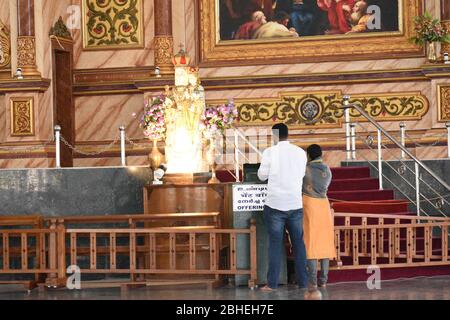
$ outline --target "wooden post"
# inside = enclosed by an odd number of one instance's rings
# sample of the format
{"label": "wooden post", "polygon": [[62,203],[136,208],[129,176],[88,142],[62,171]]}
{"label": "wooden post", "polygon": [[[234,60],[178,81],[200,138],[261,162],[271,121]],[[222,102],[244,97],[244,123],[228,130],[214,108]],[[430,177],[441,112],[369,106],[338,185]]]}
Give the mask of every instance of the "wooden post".
{"label": "wooden post", "polygon": [[[344,232],[345,234],[345,239],[344,237],[345,244],[345,255],[349,256],[351,255],[350,240],[350,230],[345,230]],[[345,225],[346,227],[351,225],[350,217],[345,217]]]}
{"label": "wooden post", "polygon": [[28,246],[27,235],[26,233],[22,233],[21,236],[21,260],[22,270],[27,270],[28,268]]}
{"label": "wooden post", "polygon": [[427,227],[424,227],[424,254],[425,262],[430,262],[431,252],[431,242],[433,241],[430,241],[431,235],[431,227]]}
{"label": "wooden post", "polygon": [[70,255],[71,265],[77,265],[77,234],[75,233],[71,233],[70,236]]}
{"label": "wooden post", "polygon": [[388,249],[389,255],[388,253],[389,259],[389,264],[394,264],[395,262],[395,230],[391,227],[389,227],[389,234]]}
{"label": "wooden post", "polygon": [[413,245],[414,239],[413,232],[413,228],[409,227],[407,229],[407,263],[410,264],[413,262],[414,250]]}
{"label": "wooden post", "polygon": [[116,246],[116,233],[111,233],[110,236],[110,269],[114,271],[115,271],[117,267],[116,258],[116,251],[117,253]]}
{"label": "wooden post", "polygon": [[447,262],[448,258],[448,230],[449,226],[447,225],[443,225],[441,231],[442,229],[442,234],[441,232],[442,238],[442,260],[443,262]]}
{"label": "wooden post", "polygon": [[336,255],[336,259],[339,263],[341,257],[340,242],[340,230],[335,230],[335,241]]}
{"label": "wooden post", "polygon": [[90,268],[91,270],[95,270],[97,267],[97,254],[96,233],[90,233]]}
{"label": "wooden post", "polygon": [[363,255],[366,255],[367,253],[367,240],[368,242],[367,235],[367,218],[362,218],[362,225],[364,228],[362,231],[362,251]]}
{"label": "wooden post", "polygon": [[189,256],[190,266],[190,270],[195,270],[196,268],[196,234],[194,233],[190,233],[189,238]]}
{"label": "wooden post", "polygon": [[169,242],[169,246],[170,264],[170,270],[175,270],[176,268],[176,237],[174,233],[170,233],[169,237],[170,237]]}
{"label": "wooden post", "polygon": [[[252,289],[256,287],[257,283],[257,240],[256,220],[251,218],[250,227],[250,269],[250,274],[249,287]],[[235,262],[235,266],[236,268],[236,264]]]}
{"label": "wooden post", "polygon": [[354,266],[358,266],[359,264],[359,231],[358,229],[354,229],[353,232],[353,264]]}
{"label": "wooden post", "polygon": [[377,229],[373,228],[371,228],[371,263],[372,265],[376,265],[377,263],[377,244],[377,240],[376,236],[377,232]]}
{"label": "wooden post", "polygon": [[400,255],[400,219],[395,219],[395,226],[396,224],[397,228],[395,228],[395,234],[394,232],[395,238],[395,255],[396,257]]}
{"label": "wooden post", "polygon": [[4,233],[3,236],[3,270],[7,271],[8,269],[9,271],[9,235],[6,233]]}
{"label": "wooden post", "polygon": [[[49,266],[51,270],[57,270],[58,264],[57,257],[57,241],[56,224],[57,220],[55,219],[51,219],[49,228],[50,232],[49,239]],[[47,286],[52,287],[57,287],[57,273],[53,272],[51,272],[48,276],[46,280],[46,282]]]}
{"label": "wooden post", "polygon": [[150,254],[150,268],[151,270],[155,270],[157,265],[156,264],[156,235],[154,234],[150,234],[150,242],[149,246]]}
{"label": "wooden post", "polygon": [[66,248],[65,239],[66,231],[63,220],[62,220],[58,223],[57,228],[57,261],[58,277],[58,281],[57,285],[58,287],[67,285],[66,284]]}
{"label": "wooden post", "polygon": [[[380,257],[383,257],[384,255],[384,230],[385,229],[382,228],[378,229],[378,253]],[[378,221],[379,226],[383,226],[384,224],[384,220],[383,218],[379,218],[379,223]]]}
{"label": "wooden post", "polygon": [[234,271],[237,269],[237,262],[236,239],[236,235],[235,233],[231,233],[230,236],[230,268],[233,272]]}
{"label": "wooden post", "polygon": [[216,271],[218,266],[217,265],[217,256],[218,258],[216,247],[216,234],[214,233],[210,233],[210,270],[212,271]]}

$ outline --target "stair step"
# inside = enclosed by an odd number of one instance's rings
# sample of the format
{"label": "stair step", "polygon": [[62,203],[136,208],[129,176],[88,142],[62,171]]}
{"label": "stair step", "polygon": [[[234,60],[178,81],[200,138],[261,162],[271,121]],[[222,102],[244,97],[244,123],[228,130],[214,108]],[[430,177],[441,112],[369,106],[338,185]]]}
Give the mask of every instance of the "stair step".
{"label": "stair step", "polygon": [[384,201],[365,201],[351,202],[353,201],[335,202],[333,204],[333,209],[338,213],[363,213],[384,214],[409,215],[412,213],[408,211],[408,201],[402,200],[386,200]]}
{"label": "stair step", "polygon": [[379,188],[379,179],[371,178],[361,178],[357,179],[333,179],[330,185],[329,191],[340,191],[361,190],[373,190]]}
{"label": "stair step", "polygon": [[370,168],[368,167],[339,167],[335,168],[331,168],[333,179],[351,179],[366,178],[370,178]]}
{"label": "stair step", "polygon": [[330,201],[336,200],[355,201],[359,201],[382,200],[394,200],[394,190],[360,190],[356,192],[354,191],[333,191],[328,193],[328,198],[329,196]]}

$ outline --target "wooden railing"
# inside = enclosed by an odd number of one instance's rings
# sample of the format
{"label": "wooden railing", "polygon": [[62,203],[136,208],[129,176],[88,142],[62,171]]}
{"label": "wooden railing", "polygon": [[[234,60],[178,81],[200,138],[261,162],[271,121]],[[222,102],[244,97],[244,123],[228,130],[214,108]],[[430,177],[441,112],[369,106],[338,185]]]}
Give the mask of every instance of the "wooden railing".
{"label": "wooden railing", "polygon": [[[83,281],[83,287],[129,285],[161,283],[161,279],[166,279],[165,283],[204,283],[214,286],[221,283],[224,275],[249,275],[249,287],[254,288],[257,280],[256,239],[256,224],[253,220],[249,229],[223,229],[217,228],[218,213],[198,214],[187,214],[193,219],[212,219],[212,225],[149,228],[145,225],[151,221],[178,218],[178,214],[166,214],[154,216],[131,215],[102,217],[76,217],[44,219],[45,223],[42,229],[31,228],[0,230],[0,275],[14,275],[35,274],[37,278],[46,274],[45,280],[39,281],[49,287],[62,287],[66,285],[68,265],[79,266],[81,274],[129,275],[129,280],[121,281],[111,281],[107,280],[97,283],[93,281]],[[250,268],[238,268],[238,243],[237,238],[242,236],[248,237],[250,245]],[[123,227],[104,228],[104,223],[126,223]],[[20,261],[20,265],[10,266],[11,258]],[[2,283],[19,283],[18,281]]]}
{"label": "wooden railing", "polygon": [[434,217],[415,217],[392,215],[354,214],[337,213],[334,220],[344,225],[335,225],[335,241],[337,256],[337,260],[341,262],[335,269],[359,269],[366,268],[372,264],[383,268],[427,266],[450,265],[449,254],[449,237],[450,219]]}

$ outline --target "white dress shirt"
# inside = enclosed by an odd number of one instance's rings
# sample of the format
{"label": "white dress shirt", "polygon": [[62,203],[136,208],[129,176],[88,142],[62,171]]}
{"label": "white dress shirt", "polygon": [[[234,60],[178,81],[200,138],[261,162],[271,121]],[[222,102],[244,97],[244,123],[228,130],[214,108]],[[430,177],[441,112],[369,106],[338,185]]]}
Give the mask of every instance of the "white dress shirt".
{"label": "white dress shirt", "polygon": [[302,149],[286,141],[282,141],[276,145],[265,150],[263,154],[260,168],[258,172],[258,178],[262,181],[268,180],[268,194],[266,200],[266,205],[276,210],[285,211],[295,210],[303,208],[302,197],[302,189],[303,179],[305,175],[307,160],[306,152]]}

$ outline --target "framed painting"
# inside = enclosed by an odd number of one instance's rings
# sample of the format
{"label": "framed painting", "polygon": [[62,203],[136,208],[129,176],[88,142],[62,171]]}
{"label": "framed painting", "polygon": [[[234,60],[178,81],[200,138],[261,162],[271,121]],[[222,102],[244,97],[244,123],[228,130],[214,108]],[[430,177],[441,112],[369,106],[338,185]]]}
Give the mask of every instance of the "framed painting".
{"label": "framed painting", "polygon": [[423,0],[197,0],[199,19],[199,30],[200,62],[202,66],[266,64],[280,63],[360,60],[424,56],[424,49],[412,44],[408,39],[414,35],[414,17],[423,12]]}
{"label": "framed painting", "polygon": [[128,0],[124,1],[110,0],[82,0],[82,21],[83,49],[88,50],[132,49],[144,47],[143,4],[143,0]]}

